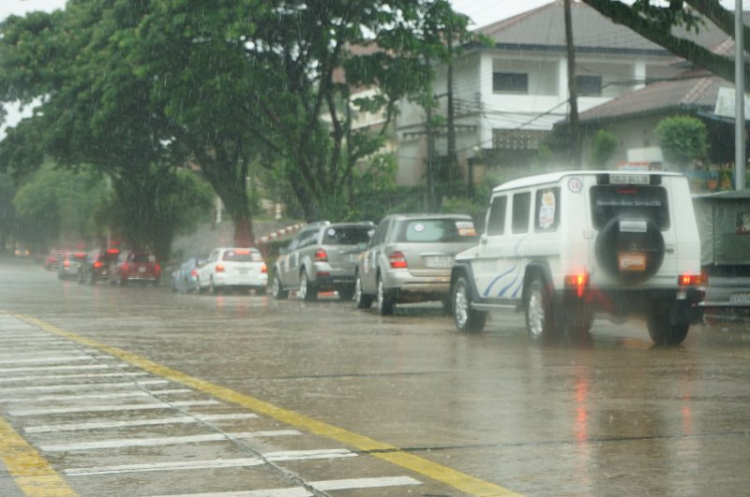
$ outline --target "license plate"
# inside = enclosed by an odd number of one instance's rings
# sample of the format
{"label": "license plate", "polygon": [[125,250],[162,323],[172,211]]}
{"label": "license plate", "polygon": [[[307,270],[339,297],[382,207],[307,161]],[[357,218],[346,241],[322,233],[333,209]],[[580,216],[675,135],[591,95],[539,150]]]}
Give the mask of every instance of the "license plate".
{"label": "license plate", "polygon": [[138,269],[139,273],[145,273],[146,271],[146,267],[141,267]]}
{"label": "license plate", "polygon": [[453,260],[453,256],[429,256],[425,258],[425,263],[426,267],[431,268],[448,268],[452,266]]}
{"label": "license plate", "polygon": [[249,270],[247,269],[238,269],[238,273],[242,275],[245,275],[249,273]]}
{"label": "license plate", "polygon": [[730,303],[735,304],[750,305],[750,293],[733,293],[730,298]]}
{"label": "license plate", "polygon": [[646,269],[646,255],[641,253],[621,253],[618,254],[618,267],[620,271],[633,272],[644,272]]}

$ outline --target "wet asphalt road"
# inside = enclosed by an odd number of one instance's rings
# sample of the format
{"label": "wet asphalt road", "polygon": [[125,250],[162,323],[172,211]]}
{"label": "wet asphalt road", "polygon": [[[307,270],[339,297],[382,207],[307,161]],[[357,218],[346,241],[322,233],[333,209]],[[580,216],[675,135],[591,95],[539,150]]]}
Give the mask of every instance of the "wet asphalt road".
{"label": "wet asphalt road", "polygon": [[93,286],[64,281],[30,261],[0,258],[0,456],[0,495],[15,497],[25,487],[29,495],[141,496],[231,493],[235,495],[437,496],[525,494],[543,496],[576,495],[747,495],[750,482],[750,331],[744,323],[693,327],[681,348],[653,348],[642,321],[616,325],[597,319],[590,342],[584,346],[535,347],[526,340],[521,314],[496,314],[482,335],[460,335],[438,305],[401,306],[393,317],[382,318],[326,295],[319,302],[275,301],[269,296],[172,294],[168,288]]}

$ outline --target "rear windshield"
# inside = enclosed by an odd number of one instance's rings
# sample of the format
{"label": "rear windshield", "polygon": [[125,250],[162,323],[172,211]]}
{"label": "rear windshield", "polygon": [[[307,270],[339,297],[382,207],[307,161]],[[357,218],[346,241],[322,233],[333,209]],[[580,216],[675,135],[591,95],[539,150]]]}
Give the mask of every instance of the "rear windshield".
{"label": "rear windshield", "polygon": [[326,229],[325,232],[322,243],[324,245],[356,245],[368,243],[370,239],[370,233],[374,231],[374,227],[365,226],[361,227],[331,227]]}
{"label": "rear windshield", "polygon": [[225,251],[223,255],[222,260],[226,261],[241,262],[249,262],[260,261],[262,258],[260,253],[247,249],[237,249]]}
{"label": "rear windshield", "polygon": [[477,234],[473,222],[469,220],[443,219],[416,219],[402,222],[398,232],[397,241],[413,243],[458,242],[470,242],[476,239]]}
{"label": "rear windshield", "polygon": [[155,262],[155,258],[154,256],[147,253],[134,253],[131,257],[131,261],[137,263],[142,263]]}
{"label": "rear windshield", "polygon": [[70,257],[70,259],[78,261],[82,261],[86,259],[86,254],[84,253],[75,253],[77,254],[72,254]]}
{"label": "rear windshield", "polygon": [[630,218],[647,219],[652,221],[662,230],[668,229],[670,224],[666,189],[659,186],[623,185],[602,185],[592,187],[591,192],[592,213],[594,228],[601,229],[612,219],[619,216]]}

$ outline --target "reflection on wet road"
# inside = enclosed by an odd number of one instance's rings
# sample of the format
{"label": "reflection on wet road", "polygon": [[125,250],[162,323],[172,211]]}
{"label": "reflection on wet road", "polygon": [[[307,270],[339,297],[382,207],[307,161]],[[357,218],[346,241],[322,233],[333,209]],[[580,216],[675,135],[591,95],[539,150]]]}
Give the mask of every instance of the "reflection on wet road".
{"label": "reflection on wet road", "polygon": [[591,340],[583,346],[534,347],[526,339],[521,315],[494,314],[484,334],[459,335],[439,305],[400,306],[393,317],[383,318],[324,295],[320,302],[278,301],[266,296],[172,294],[165,288],[92,286],[59,281],[43,269],[0,260],[0,428],[3,432],[0,454],[20,454],[0,464],[0,494],[16,496],[24,482],[61,490],[56,495],[188,495],[231,492],[235,495],[501,495],[508,491],[531,495],[657,494],[662,495],[737,495],[745,492],[750,413],[747,389],[750,334],[743,323],[695,327],[681,348],[652,348],[643,323],[595,323]]}

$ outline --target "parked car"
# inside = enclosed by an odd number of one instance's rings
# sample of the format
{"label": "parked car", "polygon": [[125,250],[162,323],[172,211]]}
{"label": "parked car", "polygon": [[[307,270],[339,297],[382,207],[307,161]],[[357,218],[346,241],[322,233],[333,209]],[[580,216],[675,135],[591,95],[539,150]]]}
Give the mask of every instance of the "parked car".
{"label": "parked car", "polygon": [[15,247],[14,254],[16,257],[29,257],[31,253],[29,249],[27,247],[21,246],[16,248]]}
{"label": "parked car", "polygon": [[256,248],[244,248],[218,247],[211,252],[206,263],[198,269],[198,293],[208,290],[212,295],[228,289],[248,290],[253,289],[259,295],[265,294],[268,278],[268,270],[261,253]]}
{"label": "parked car", "polygon": [[750,192],[745,190],[695,195],[693,199],[701,242],[701,261],[704,275],[706,279],[706,297],[703,303],[706,319],[722,319],[747,318],[750,314]]}
{"label": "parked car", "polygon": [[172,290],[175,292],[197,292],[199,277],[198,269],[204,265],[207,261],[207,257],[194,257],[187,260],[174,271],[172,277]]}
{"label": "parked car", "polygon": [[58,279],[77,278],[81,266],[86,260],[87,254],[82,251],[66,251],[58,265]]}
{"label": "parked car", "polygon": [[472,219],[469,215],[451,214],[398,214],[388,216],[380,222],[366,252],[359,259],[356,271],[355,298],[358,309],[369,308],[375,299],[380,315],[388,315],[393,313],[397,303],[432,301],[442,301],[446,309],[449,310],[450,273],[455,255],[475,245],[477,240],[477,233]]}
{"label": "parked car", "polygon": [[309,301],[315,300],[320,291],[337,291],[341,300],[349,301],[354,296],[356,264],[360,254],[364,251],[374,231],[375,225],[371,222],[349,223],[340,223],[332,224],[327,221],[321,221],[307,226],[290,242],[289,246],[280,251],[280,255],[275,264],[273,274],[272,293],[275,298],[282,299],[287,297],[290,290],[296,290],[300,298]]}
{"label": "parked car", "polygon": [[125,286],[133,281],[148,282],[158,286],[161,275],[161,267],[157,261],[155,255],[147,251],[133,251],[128,250],[120,252],[117,261],[110,272],[110,283]]}
{"label": "parked car", "polygon": [[49,253],[45,258],[44,263],[45,268],[49,271],[58,269],[61,258],[65,255],[66,251],[57,249],[52,249]]}
{"label": "parked car", "polygon": [[456,327],[462,331],[475,332],[483,329],[489,310],[522,309],[525,313],[528,336],[535,341],[586,338],[598,311],[620,320],[634,314],[645,317],[649,334],[656,344],[677,345],[685,339],[690,325],[701,320],[700,303],[703,299],[700,240],[687,179],[680,174],[663,172],[588,171],[565,171],[519,179],[495,187],[486,219],[487,228],[478,245],[458,255],[450,277]]}
{"label": "parked car", "polygon": [[87,282],[93,284],[97,281],[108,280],[113,265],[117,260],[120,250],[113,248],[108,249],[95,249],[88,253],[86,259],[81,264],[79,268],[78,279],[79,283]]}

